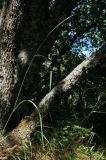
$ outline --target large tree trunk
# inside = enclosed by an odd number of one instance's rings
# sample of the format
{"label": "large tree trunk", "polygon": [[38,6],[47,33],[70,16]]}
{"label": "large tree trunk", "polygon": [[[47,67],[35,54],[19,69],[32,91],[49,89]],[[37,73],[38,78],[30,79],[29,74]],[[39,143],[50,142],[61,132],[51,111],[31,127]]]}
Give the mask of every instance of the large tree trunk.
{"label": "large tree trunk", "polygon": [[[56,103],[59,98],[59,96],[61,100],[61,96],[70,90],[72,91],[77,87],[75,86],[80,87],[82,84],[82,80],[84,79],[86,80],[90,73],[94,70],[99,68],[99,71],[105,70],[106,68],[106,43],[102,48],[98,50],[94,56],[92,56],[84,61],[79,65],[64,79],[43,98],[39,104],[39,111],[43,118],[44,117],[47,115],[49,109],[55,106]],[[7,136],[5,140],[2,141],[0,150],[1,160],[5,157],[6,158],[8,159],[12,153],[16,153],[19,152],[20,148],[19,149],[20,144],[25,143],[30,139],[30,135],[35,128],[36,128],[38,123],[39,123],[39,113],[36,111],[29,116],[24,118],[16,128]]]}
{"label": "large tree trunk", "polygon": [[7,117],[7,114],[11,105],[11,102],[12,92],[18,79],[18,71],[16,63],[15,54],[15,52],[18,52],[18,50],[16,50],[17,43],[18,43],[17,39],[17,35],[19,31],[19,28],[21,23],[23,12],[23,6],[24,2],[20,0],[12,0],[11,4],[10,2],[8,8],[6,11],[6,16],[4,20],[0,35],[1,36],[0,45],[0,124],[2,127],[2,121],[4,121],[4,117]]}

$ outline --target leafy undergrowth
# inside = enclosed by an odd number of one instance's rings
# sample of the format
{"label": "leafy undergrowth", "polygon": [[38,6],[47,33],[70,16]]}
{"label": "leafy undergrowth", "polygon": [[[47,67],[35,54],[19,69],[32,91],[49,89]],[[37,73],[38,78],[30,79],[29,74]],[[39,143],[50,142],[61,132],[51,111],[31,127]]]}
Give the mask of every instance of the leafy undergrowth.
{"label": "leafy undergrowth", "polygon": [[45,128],[47,129],[44,128],[44,133],[42,133],[39,131],[33,134],[32,138],[32,142],[29,142],[27,145],[23,146],[22,151],[17,155],[12,156],[11,160],[106,160],[105,153],[105,149],[100,149],[100,146],[99,149],[96,148],[94,143],[93,142],[93,138],[95,135],[95,133],[91,131],[93,130],[91,129],[86,129],[81,127],[77,125],[72,125],[68,124],[66,125],[60,129],[53,129],[48,132],[49,129]]}

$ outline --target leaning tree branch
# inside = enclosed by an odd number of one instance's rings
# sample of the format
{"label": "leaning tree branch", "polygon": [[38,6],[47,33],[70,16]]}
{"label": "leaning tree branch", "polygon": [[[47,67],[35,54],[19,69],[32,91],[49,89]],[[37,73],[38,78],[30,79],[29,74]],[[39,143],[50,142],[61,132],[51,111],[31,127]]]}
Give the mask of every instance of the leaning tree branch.
{"label": "leaning tree branch", "polygon": [[104,69],[106,66],[106,43],[102,48],[97,51],[94,55],[90,57],[85,60],[74,69],[67,77],[60,82],[59,82],[57,86],[51,90],[52,91],[48,93],[42,100],[39,104],[39,108],[42,115],[43,116],[45,116],[48,111],[49,108],[50,110],[50,108],[55,106],[56,102],[59,98],[60,97],[68,91],[73,89],[74,88],[78,85],[79,87],[82,83],[82,80],[83,78],[86,79],[88,75],[89,75],[91,71],[99,67],[100,69]]}
{"label": "leaning tree branch", "polygon": [[[72,90],[78,85],[79,87],[83,78],[87,79],[86,75],[89,76],[90,72],[99,67],[101,69],[105,69],[106,67],[106,44],[94,54],[90,57],[85,60],[80,64],[64,79],[60,82],[59,82],[57,86],[50,91],[41,101],[39,104],[39,109],[40,113],[44,118],[47,114],[49,109],[55,106],[56,103],[59,98],[61,99],[61,96],[70,90]],[[21,144],[27,142],[29,139],[30,141],[30,134],[36,129],[39,122],[39,117],[38,112],[34,111],[30,116],[24,118],[16,128],[10,133],[9,133],[5,139],[1,141],[0,148],[0,160],[4,159],[2,158],[9,159],[12,153],[16,153],[20,151],[20,146]]]}

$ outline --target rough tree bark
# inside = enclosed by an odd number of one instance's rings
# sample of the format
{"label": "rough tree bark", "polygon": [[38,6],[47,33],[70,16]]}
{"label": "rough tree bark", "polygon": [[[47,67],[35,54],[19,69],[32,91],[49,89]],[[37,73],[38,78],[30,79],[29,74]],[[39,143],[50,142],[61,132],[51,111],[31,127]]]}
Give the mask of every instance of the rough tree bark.
{"label": "rough tree bark", "polygon": [[13,90],[18,79],[18,71],[15,58],[15,54],[16,50],[15,51],[17,44],[17,35],[20,25],[22,19],[23,11],[23,1],[19,0],[13,0],[11,4],[10,2],[9,4],[6,16],[3,24],[3,28],[1,30],[0,36],[2,37],[0,41],[0,124],[2,128],[2,121],[4,121],[4,118],[8,112],[11,104],[10,105],[12,94],[12,90]]}
{"label": "rough tree bark", "polygon": [[[102,48],[97,51],[96,54],[85,60],[80,64],[64,79],[60,82],[59,82],[57,86],[50,91],[41,101],[39,104],[39,110],[43,118],[44,117],[47,115],[49,109],[55,106],[56,103],[59,98],[60,97],[68,91],[71,90],[73,91],[76,86],[78,87],[78,86],[80,87],[82,83],[82,79],[87,78],[91,72],[92,71],[99,68],[101,71],[105,69],[106,69],[106,43]],[[22,142],[26,143],[29,139],[30,141],[30,135],[35,128],[36,128],[38,123],[39,123],[39,116],[37,112],[35,111],[29,116],[24,118],[16,128],[10,133],[7,136],[2,142],[0,146],[0,155],[1,155],[0,159],[2,160],[4,157],[8,159],[12,153],[16,153],[19,152],[20,148],[19,147],[22,143]]]}

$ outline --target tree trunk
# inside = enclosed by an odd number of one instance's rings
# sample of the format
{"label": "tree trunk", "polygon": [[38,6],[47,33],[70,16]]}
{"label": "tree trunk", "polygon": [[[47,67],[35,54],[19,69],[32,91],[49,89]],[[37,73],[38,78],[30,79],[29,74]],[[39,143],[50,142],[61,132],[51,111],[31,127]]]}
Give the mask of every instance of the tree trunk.
{"label": "tree trunk", "polygon": [[0,48],[1,53],[0,54],[0,126],[2,123],[1,121],[4,121],[4,117],[6,118],[10,108],[11,104],[11,100],[13,92],[12,92],[17,82],[18,78],[18,71],[16,63],[15,54],[17,51],[18,53],[18,48],[16,51],[17,43],[18,43],[17,38],[17,34],[19,33],[19,29],[22,19],[23,13],[24,9],[23,11],[24,2],[20,0],[14,0],[10,1],[9,5],[6,11],[6,15],[4,20],[0,35],[1,35]]}
{"label": "tree trunk", "polygon": [[[97,51],[95,55],[85,60],[79,65],[64,79],[43,98],[39,104],[39,111],[43,118],[44,117],[47,115],[48,111],[50,108],[55,106],[57,101],[59,98],[59,96],[61,100],[61,96],[70,90],[72,91],[77,87],[75,86],[80,87],[82,84],[82,80],[87,78],[91,72],[92,71],[99,68],[101,71],[106,69],[106,43],[102,48]],[[2,141],[0,150],[1,160],[2,160],[4,157],[8,159],[12,153],[16,153],[19,152],[20,148],[19,149],[20,144],[25,143],[26,143],[26,141],[30,140],[30,135],[35,128],[36,128],[38,123],[39,123],[39,115],[37,111],[34,112],[30,115],[32,116],[25,117],[15,129]]]}

